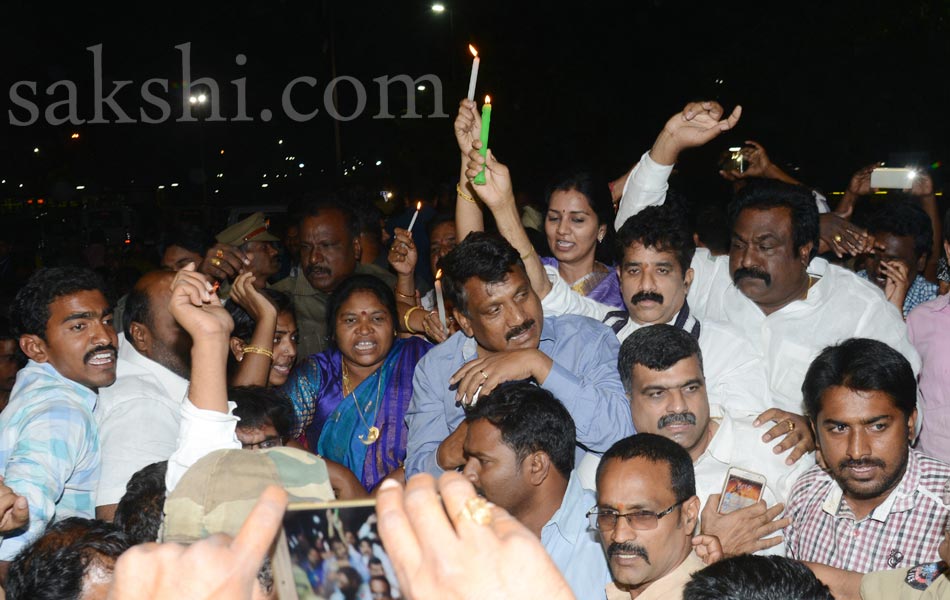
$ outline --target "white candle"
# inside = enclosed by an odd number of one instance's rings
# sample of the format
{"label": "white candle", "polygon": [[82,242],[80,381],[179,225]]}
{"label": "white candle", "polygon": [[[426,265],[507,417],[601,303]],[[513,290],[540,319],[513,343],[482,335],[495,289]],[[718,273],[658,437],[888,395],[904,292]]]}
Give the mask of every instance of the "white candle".
{"label": "white candle", "polygon": [[472,67],[467,98],[470,100],[474,100],[475,90],[480,60],[476,49],[470,44],[469,47],[470,51],[474,57]]}
{"label": "white candle", "polygon": [[441,281],[442,270],[440,268],[436,274],[435,291],[438,313],[443,333],[448,334],[447,327],[446,314]]}
{"label": "white candle", "polygon": [[411,232],[414,225],[421,209],[421,200],[417,204],[416,210],[414,213],[407,230],[409,232]]}

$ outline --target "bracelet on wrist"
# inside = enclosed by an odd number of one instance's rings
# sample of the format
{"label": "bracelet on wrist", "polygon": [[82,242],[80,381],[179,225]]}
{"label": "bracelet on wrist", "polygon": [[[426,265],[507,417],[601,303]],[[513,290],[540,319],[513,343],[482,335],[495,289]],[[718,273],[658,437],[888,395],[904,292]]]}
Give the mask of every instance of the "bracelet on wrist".
{"label": "bracelet on wrist", "polygon": [[249,353],[255,354],[259,354],[264,355],[272,359],[273,357],[273,352],[265,348],[257,346],[249,346],[244,347],[242,351],[242,355],[245,355]]}
{"label": "bracelet on wrist", "polygon": [[415,334],[419,333],[410,326],[409,321],[410,317],[414,311],[419,310],[424,310],[419,306],[413,306],[405,313],[404,318],[404,322],[405,328],[408,333]]}

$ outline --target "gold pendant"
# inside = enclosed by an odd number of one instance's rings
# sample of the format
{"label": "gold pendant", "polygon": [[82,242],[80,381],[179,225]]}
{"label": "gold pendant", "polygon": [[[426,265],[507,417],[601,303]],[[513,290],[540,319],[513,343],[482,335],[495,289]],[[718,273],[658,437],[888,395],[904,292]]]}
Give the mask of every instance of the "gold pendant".
{"label": "gold pendant", "polygon": [[373,426],[368,429],[367,435],[358,435],[360,441],[365,445],[371,445],[379,439],[380,431],[377,427]]}

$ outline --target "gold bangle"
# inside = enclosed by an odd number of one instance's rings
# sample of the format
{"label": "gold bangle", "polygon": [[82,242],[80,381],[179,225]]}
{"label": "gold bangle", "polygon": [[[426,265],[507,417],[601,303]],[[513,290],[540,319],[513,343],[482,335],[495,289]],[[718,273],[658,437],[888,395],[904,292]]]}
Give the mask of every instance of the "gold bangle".
{"label": "gold bangle", "polygon": [[521,260],[524,261],[528,259],[535,251],[533,247],[532,247],[529,251],[522,255],[520,255]]}
{"label": "gold bangle", "polygon": [[416,299],[414,294],[410,295],[404,294],[397,290],[394,290],[394,291],[396,295],[407,299],[415,303]]}
{"label": "gold bangle", "polygon": [[265,348],[257,346],[251,346],[249,345],[244,347],[242,351],[242,355],[249,353],[265,355],[273,360],[273,352]]}
{"label": "gold bangle", "polygon": [[404,318],[404,322],[407,333],[415,334],[420,333],[413,329],[409,324],[409,319],[412,313],[417,310],[422,310],[422,307],[418,306],[413,306],[405,313]]}
{"label": "gold bangle", "polygon": [[460,186],[460,183],[457,183],[456,188],[458,196],[471,203],[477,204],[473,197],[463,192]]}

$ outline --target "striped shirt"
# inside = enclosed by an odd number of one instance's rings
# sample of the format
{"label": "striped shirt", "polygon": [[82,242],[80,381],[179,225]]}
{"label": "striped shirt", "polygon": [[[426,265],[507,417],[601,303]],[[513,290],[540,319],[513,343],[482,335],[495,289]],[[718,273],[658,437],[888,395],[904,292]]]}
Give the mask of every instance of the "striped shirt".
{"label": "striped shirt", "polygon": [[29,500],[30,521],[27,531],[0,538],[0,560],[9,561],[24,547],[42,535],[49,522],[73,516],[93,518],[95,510],[95,494],[100,472],[100,456],[98,432],[93,413],[97,400],[97,393],[60,375],[50,364],[30,362],[19,372],[8,405],[0,415],[0,470],[5,479],[4,484]]}
{"label": "striped shirt", "polygon": [[950,489],[947,485],[950,474],[950,465],[921,454],[911,448],[904,477],[893,492],[864,519],[857,521],[839,486],[832,477],[816,465],[802,476],[792,489],[786,512],[792,522],[785,530],[786,553],[789,558],[819,563],[842,569],[864,573],[906,567],[939,560],[938,549],[950,510]]}

